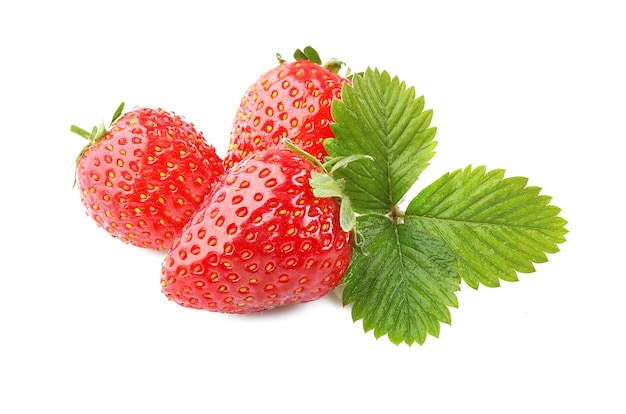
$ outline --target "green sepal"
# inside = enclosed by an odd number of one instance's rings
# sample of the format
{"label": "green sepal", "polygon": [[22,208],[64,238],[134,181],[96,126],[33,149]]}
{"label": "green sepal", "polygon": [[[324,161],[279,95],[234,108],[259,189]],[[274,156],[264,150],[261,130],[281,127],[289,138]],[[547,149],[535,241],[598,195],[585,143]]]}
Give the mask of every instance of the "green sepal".
{"label": "green sepal", "polygon": [[[303,49],[298,49],[294,52],[293,56],[296,61],[302,61],[306,60],[321,66],[330,71],[334,73],[338,73],[344,65],[344,62],[337,59],[333,58],[329,60],[323,64],[320,56],[314,48],[310,46],[307,46]],[[276,53],[276,57],[279,63],[282,64],[288,62],[278,53]]]}
{"label": "green sepal", "polygon": [[334,179],[326,173],[319,173],[313,170],[311,173],[310,183],[313,189],[313,192],[316,197],[324,198],[329,197],[343,197],[343,191],[339,182]]}
{"label": "green sepal", "polygon": [[[312,171],[309,182],[313,190],[314,195],[321,198],[334,197],[338,199],[340,206],[340,224],[343,231],[348,232],[355,230],[356,220],[356,216],[349,199],[346,195],[343,186],[343,180],[334,178],[333,173],[337,168],[344,167],[350,163],[368,156],[358,155],[350,156],[343,159],[332,159],[323,164],[313,156],[301,148],[297,146],[289,139],[284,139],[283,142],[286,148],[301,156],[313,164],[321,172]],[[327,166],[332,166],[331,172],[328,171]]]}
{"label": "green sepal", "polygon": [[322,61],[317,51],[311,46],[306,46],[303,50],[297,49],[294,54],[294,58],[296,61],[307,60],[322,66]]}
{"label": "green sepal", "polygon": [[323,198],[330,197],[335,197],[339,199],[340,209],[340,224],[343,231],[348,232],[354,230],[356,223],[356,216],[351,206],[350,199],[344,194],[341,182],[335,179],[327,173],[320,173],[313,171],[311,174],[310,183],[313,189],[313,194],[317,197]]}
{"label": "green sepal", "polygon": [[[84,153],[93,145],[101,140],[108,132],[107,127],[103,121],[98,126],[94,126],[90,132],[75,125],[70,125],[70,131],[88,141],[86,145],[81,150],[75,160],[75,165],[77,166]],[[123,101],[117,108],[114,113],[109,124],[109,128],[113,125],[122,114],[124,109],[125,104]],[[75,176],[74,185],[76,184],[76,178]]]}

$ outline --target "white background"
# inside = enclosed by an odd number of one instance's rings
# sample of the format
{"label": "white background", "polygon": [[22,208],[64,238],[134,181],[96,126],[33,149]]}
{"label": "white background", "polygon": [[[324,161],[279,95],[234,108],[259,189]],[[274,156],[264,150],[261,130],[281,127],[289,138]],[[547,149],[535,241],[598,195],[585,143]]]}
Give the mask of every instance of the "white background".
{"label": "white background", "polygon": [[[617,144],[625,139],[625,14],[617,1],[428,2],[380,1],[243,1],[207,3],[184,1],[3,2],[0,8],[0,144],[0,215],[3,246],[0,251],[0,413],[227,412],[326,412],[505,413],[626,413],[624,339],[624,205],[619,197],[624,189],[623,151]],[[507,169],[507,176],[524,175],[551,197],[569,223],[566,244],[534,273],[496,289],[462,287],[451,325],[443,325],[440,338],[429,337],[423,346],[394,346],[384,337],[377,340],[331,295],[317,302],[265,314],[240,317],[183,309],[160,294],[159,274],[162,255],[124,245],[108,236],[84,215],[76,188],[72,188],[74,159],[84,142],[68,131],[71,124],[89,127],[109,117],[122,99],[130,106],[159,106],[187,117],[223,155],[235,109],[247,86],[276,64],[275,52],[288,58],[296,48],[312,44],[325,60],[337,56],[357,71],[369,66],[387,70],[413,86],[434,112],[433,125],[437,125],[437,154],[418,182],[416,190],[449,171],[472,164]]]}

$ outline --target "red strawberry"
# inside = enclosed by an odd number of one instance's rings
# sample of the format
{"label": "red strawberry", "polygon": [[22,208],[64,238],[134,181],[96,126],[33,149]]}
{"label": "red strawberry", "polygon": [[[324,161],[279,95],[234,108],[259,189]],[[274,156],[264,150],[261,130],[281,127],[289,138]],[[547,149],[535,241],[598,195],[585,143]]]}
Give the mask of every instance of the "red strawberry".
{"label": "red strawberry", "polygon": [[260,311],[284,305],[312,301],[325,295],[339,283],[348,267],[352,256],[351,232],[342,231],[339,220],[339,202],[334,198],[321,198],[314,196],[309,180],[312,172],[318,170],[308,160],[289,150],[274,149],[252,155],[236,165],[219,182],[168,253],[163,263],[161,280],[163,293],[172,300],[183,306],[227,313],[246,313]]}
{"label": "red strawberry", "polygon": [[231,131],[229,150],[225,158],[226,169],[230,168],[246,156],[255,152],[282,145],[283,139],[290,139],[294,144],[315,157],[322,162],[327,153],[323,145],[324,139],[334,136],[329,125],[333,122],[331,114],[331,104],[334,99],[340,99],[342,85],[349,80],[336,73],[342,64],[333,59],[323,67],[316,52],[311,47],[296,52],[296,62],[285,62],[279,56],[280,65],[261,76],[247,91],[241,101]]}
{"label": "red strawberry", "polygon": [[77,160],[77,182],[86,211],[99,225],[113,236],[133,245],[160,250],[168,249],[211,190],[217,178],[223,174],[223,162],[216,154],[215,150],[191,124],[173,113],[158,109],[142,108],[133,110],[119,117],[123,109],[123,103],[114,116],[109,132],[101,125],[90,133],[75,126],[70,129],[90,141]]}

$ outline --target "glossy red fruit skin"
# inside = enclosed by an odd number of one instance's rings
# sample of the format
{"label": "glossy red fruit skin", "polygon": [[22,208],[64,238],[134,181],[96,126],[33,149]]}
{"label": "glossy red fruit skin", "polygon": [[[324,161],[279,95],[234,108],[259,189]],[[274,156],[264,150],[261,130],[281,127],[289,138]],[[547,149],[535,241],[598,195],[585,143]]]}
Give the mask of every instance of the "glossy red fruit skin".
{"label": "glossy red fruit skin", "polygon": [[224,160],[227,170],[248,155],[274,147],[282,147],[283,139],[288,138],[296,145],[315,157],[322,163],[327,153],[323,145],[324,139],[334,137],[330,126],[333,121],[331,113],[331,105],[333,100],[341,98],[341,88],[347,79],[315,63],[305,60],[293,62],[285,62],[261,76],[256,82],[249,87],[241,101],[234,120],[230,136],[229,148]]}
{"label": "glossy red fruit skin", "polygon": [[169,298],[182,306],[226,313],[246,313],[262,311],[285,305],[313,301],[327,294],[340,282],[348,267],[352,256],[352,234],[342,230],[339,223],[339,206],[335,198],[318,198],[313,195],[309,180],[313,165],[300,156],[288,150],[269,150],[248,157],[234,167],[220,180],[202,208],[192,219],[164,260],[161,275],[162,292]]}
{"label": "glossy red fruit skin", "polygon": [[101,227],[115,237],[129,244],[157,250],[167,250],[198,208],[217,180],[223,173],[223,162],[212,145],[208,144],[194,126],[176,114],[159,109],[140,108],[126,113],[115,122],[105,136],[86,150],[78,160],[76,182],[87,213]]}

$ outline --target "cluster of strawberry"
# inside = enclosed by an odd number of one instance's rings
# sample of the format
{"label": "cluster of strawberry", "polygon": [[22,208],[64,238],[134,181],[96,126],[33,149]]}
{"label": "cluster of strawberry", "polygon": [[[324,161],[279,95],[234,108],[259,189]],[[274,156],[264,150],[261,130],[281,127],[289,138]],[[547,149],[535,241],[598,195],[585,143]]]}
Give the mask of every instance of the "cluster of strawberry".
{"label": "cluster of strawberry", "polygon": [[[331,102],[340,98],[342,85],[349,81],[339,74],[337,61],[324,66],[311,48],[296,52],[296,61],[286,62],[279,57],[279,65],[261,76],[247,91],[240,103],[233,125],[227,154],[222,159],[194,125],[176,114],[159,109],[140,108],[124,113],[121,105],[108,128],[102,125],[89,131],[73,126],[72,130],[90,141],[77,159],[76,183],[88,215],[113,236],[129,244],[167,252],[161,268],[162,293],[182,306],[228,313],[255,312],[289,304],[312,301],[330,292],[341,280],[351,262],[353,238],[351,230],[340,225],[340,200],[336,197],[318,197],[311,187],[311,175],[324,173],[322,163],[327,155],[323,142],[332,135]],[[285,140],[294,144],[290,149]]]}

